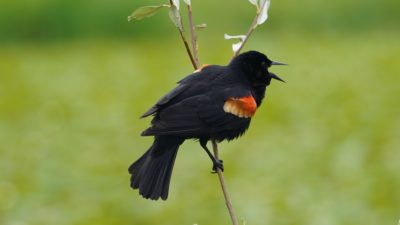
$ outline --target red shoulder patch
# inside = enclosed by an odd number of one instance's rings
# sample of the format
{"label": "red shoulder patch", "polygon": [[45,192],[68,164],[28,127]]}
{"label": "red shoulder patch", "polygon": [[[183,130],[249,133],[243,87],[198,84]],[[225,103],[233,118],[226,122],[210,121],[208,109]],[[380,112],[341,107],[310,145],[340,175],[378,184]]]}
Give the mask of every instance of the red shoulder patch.
{"label": "red shoulder patch", "polygon": [[223,108],[225,112],[230,113],[239,117],[244,118],[248,118],[253,117],[257,109],[257,105],[255,100],[252,95],[250,95],[245,97],[239,98],[230,98],[226,100],[224,105]]}

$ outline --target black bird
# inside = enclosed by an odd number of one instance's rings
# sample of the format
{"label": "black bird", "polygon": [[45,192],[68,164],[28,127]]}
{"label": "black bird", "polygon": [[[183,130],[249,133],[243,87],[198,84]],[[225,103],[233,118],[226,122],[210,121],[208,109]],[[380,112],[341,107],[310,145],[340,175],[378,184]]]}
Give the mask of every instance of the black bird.
{"label": "black bird", "polygon": [[141,136],[154,136],[154,142],[147,152],[129,167],[129,173],[131,174],[130,185],[133,189],[139,189],[139,194],[148,199],[156,200],[160,198],[166,200],[168,196],[169,184],[177,152],[181,144],[187,139],[198,139],[202,148],[206,151],[213,163],[213,170],[223,169],[222,160],[216,160],[207,147],[207,142],[213,139],[219,142],[226,140],[230,141],[241,136],[248,129],[251,119],[264,98],[266,90],[272,79],[283,81],[280,77],[268,71],[270,65],[284,65],[286,64],[271,61],[262,53],[255,51],[249,51],[234,58],[227,66],[207,65],[181,80],[176,87],[160,99],[157,103],[141,116],[141,118],[153,115],[150,127],[142,132]]}

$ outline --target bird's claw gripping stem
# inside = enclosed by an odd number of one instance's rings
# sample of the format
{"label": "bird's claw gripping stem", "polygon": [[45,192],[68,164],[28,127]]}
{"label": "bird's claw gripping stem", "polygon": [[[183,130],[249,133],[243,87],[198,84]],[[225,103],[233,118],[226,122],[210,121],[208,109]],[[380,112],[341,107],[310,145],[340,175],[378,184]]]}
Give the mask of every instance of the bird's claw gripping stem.
{"label": "bird's claw gripping stem", "polygon": [[224,170],[223,164],[223,160],[216,160],[216,158],[213,162],[212,173],[217,173],[218,168],[219,169],[223,172]]}
{"label": "bird's claw gripping stem", "polygon": [[219,168],[222,172],[224,171],[223,164],[223,160],[217,160],[211,153],[207,147],[207,139],[200,139],[200,144],[202,147],[206,152],[212,161],[213,162],[212,173],[217,173],[217,172]]}

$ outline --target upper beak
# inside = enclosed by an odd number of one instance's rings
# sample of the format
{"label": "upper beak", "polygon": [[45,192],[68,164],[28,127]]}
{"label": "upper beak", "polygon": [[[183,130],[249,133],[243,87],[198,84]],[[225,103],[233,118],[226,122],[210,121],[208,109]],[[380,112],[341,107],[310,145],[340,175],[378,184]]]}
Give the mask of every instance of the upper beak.
{"label": "upper beak", "polygon": [[269,76],[272,78],[280,81],[286,83],[283,79],[276,75],[276,74],[269,72]]}
{"label": "upper beak", "polygon": [[274,61],[273,62],[272,60],[271,65],[289,65],[284,63]]}

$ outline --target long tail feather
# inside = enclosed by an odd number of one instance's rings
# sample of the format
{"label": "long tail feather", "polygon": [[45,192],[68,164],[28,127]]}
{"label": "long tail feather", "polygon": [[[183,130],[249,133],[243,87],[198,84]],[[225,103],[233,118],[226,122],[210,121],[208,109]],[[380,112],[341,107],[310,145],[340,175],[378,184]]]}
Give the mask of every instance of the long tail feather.
{"label": "long tail feather", "polygon": [[139,189],[139,194],[148,199],[156,200],[160,198],[166,200],[168,196],[169,185],[174,164],[177,152],[184,140],[179,138],[168,136],[156,136],[153,144],[146,153],[130,166],[129,171],[131,175],[131,187],[134,189]]}

